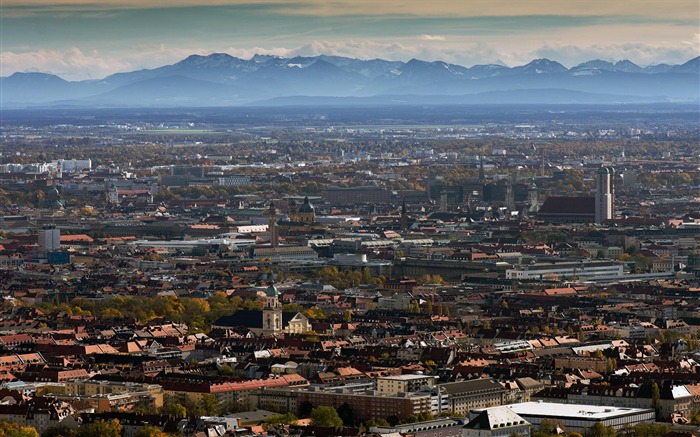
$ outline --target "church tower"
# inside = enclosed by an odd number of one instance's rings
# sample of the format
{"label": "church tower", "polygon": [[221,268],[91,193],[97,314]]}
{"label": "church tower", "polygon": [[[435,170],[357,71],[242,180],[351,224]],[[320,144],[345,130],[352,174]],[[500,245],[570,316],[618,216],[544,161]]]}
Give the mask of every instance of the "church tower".
{"label": "church tower", "polygon": [[108,193],[108,201],[109,203],[114,205],[119,203],[118,190],[115,184],[113,183],[112,183],[109,188]]}
{"label": "church tower", "polygon": [[404,231],[407,230],[408,226],[408,218],[406,204],[405,199],[403,199],[402,202],[400,221],[400,230]]}
{"label": "church tower", "polygon": [[530,186],[528,190],[528,200],[529,212],[537,212],[539,205],[539,200],[538,189],[537,185],[533,182]]}
{"label": "church tower", "polygon": [[274,203],[270,201],[270,206],[267,211],[268,219],[268,230],[270,234],[270,242],[272,247],[274,248],[278,247],[279,243],[279,230],[277,222],[277,212]]}
{"label": "church tower", "polygon": [[595,201],[595,224],[602,224],[605,220],[610,220],[614,218],[614,209],[615,205],[614,192],[614,185],[615,171],[613,167],[602,167],[597,171]]}
{"label": "church tower", "polygon": [[279,298],[279,292],[275,286],[273,281],[271,281],[269,286],[266,291],[265,303],[263,309],[263,327],[262,334],[266,336],[278,334],[282,332],[282,307]]}
{"label": "church tower", "polygon": [[314,206],[310,202],[308,196],[306,196],[301,206],[299,207],[297,215],[297,221],[306,224],[313,224],[315,221],[315,210]]}

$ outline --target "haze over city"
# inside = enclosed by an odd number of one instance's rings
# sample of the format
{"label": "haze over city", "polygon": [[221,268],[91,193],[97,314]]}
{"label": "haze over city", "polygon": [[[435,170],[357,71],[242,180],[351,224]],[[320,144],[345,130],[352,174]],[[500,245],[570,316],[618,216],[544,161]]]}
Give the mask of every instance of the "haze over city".
{"label": "haze over city", "polygon": [[437,0],[249,0],[245,1],[1,0],[0,11],[0,437],[700,437],[700,6],[696,0]]}

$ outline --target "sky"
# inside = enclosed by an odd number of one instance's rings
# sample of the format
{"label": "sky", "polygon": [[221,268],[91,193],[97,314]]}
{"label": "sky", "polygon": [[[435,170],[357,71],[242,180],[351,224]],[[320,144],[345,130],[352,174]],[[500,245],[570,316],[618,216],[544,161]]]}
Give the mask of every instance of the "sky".
{"label": "sky", "polygon": [[682,63],[700,55],[700,1],[694,0],[244,0],[0,0],[0,77],[17,72],[39,71],[56,74],[67,80],[100,79],[110,74],[171,64],[193,54],[225,53],[247,59],[258,53],[288,57],[326,54],[370,59],[377,58],[406,61],[415,58],[428,61],[439,60],[467,66],[494,63],[516,66],[544,56],[570,67],[591,59],[615,60],[628,59],[641,65]]}

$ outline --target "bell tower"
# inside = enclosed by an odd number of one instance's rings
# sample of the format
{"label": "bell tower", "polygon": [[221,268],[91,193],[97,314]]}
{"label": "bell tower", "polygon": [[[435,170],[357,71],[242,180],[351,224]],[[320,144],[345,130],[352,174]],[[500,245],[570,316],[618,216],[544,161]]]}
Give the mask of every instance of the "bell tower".
{"label": "bell tower", "polygon": [[282,307],[279,298],[279,292],[273,282],[272,280],[266,291],[265,303],[263,309],[263,327],[262,334],[266,336],[278,334],[282,332]]}

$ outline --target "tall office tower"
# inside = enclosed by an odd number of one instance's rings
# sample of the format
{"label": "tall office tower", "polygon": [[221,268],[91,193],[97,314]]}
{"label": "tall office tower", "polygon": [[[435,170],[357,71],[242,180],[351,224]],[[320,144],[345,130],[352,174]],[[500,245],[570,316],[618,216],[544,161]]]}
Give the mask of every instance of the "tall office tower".
{"label": "tall office tower", "polygon": [[597,171],[596,183],[595,206],[595,223],[600,224],[607,220],[614,218],[614,179],[615,171],[613,167],[602,167]]}

